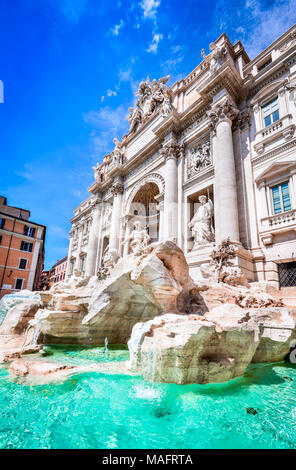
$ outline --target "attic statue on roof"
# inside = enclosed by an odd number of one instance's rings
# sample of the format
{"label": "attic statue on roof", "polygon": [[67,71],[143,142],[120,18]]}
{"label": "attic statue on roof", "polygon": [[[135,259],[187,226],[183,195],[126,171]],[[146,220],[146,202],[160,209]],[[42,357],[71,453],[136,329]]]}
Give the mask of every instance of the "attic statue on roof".
{"label": "attic statue on roof", "polygon": [[138,129],[139,125],[145,122],[156,110],[161,109],[163,115],[167,116],[173,109],[171,91],[166,85],[166,84],[170,77],[168,74],[168,76],[160,78],[158,81],[154,78],[151,83],[149,76],[147,77],[146,81],[142,81],[139,86],[139,90],[134,94],[138,98],[135,108],[129,108],[130,113],[128,117],[130,125],[130,133],[134,132]]}

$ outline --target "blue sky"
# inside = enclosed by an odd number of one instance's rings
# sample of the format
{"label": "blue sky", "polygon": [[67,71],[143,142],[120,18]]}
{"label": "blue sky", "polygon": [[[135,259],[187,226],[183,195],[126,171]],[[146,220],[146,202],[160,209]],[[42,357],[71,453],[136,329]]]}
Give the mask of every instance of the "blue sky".
{"label": "blue sky", "polygon": [[208,44],[225,31],[233,43],[240,38],[251,58],[255,57],[260,51],[296,22],[296,0],[261,1],[257,0],[210,1],[188,0],[99,1],[94,0],[0,0],[0,41],[1,45],[0,78],[4,84],[4,103],[0,105],[1,144],[0,193],[8,198],[8,204],[30,209],[32,220],[47,226],[46,256],[45,265],[47,269],[67,253],[70,222],[74,208],[89,195],[87,189],[93,181],[92,166],[113,148],[113,137],[120,137],[128,131],[127,113],[134,100],[134,94],[140,81],[148,75],[152,78],[171,74],[169,85],[187,74],[201,62],[200,52],[203,47],[208,54]]}

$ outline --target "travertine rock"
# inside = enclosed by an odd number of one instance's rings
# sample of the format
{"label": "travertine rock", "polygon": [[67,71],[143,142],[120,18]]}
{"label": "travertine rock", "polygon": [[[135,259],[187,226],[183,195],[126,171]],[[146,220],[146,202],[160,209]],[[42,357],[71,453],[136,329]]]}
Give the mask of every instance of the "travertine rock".
{"label": "travertine rock", "polygon": [[29,321],[33,319],[37,311],[41,306],[40,300],[30,299],[23,299],[22,303],[18,303],[9,310],[0,328],[0,334],[20,334],[25,331],[28,325]]}
{"label": "travertine rock", "polygon": [[254,310],[252,315],[256,315],[257,320],[262,325],[262,329],[260,342],[253,357],[252,362],[277,362],[282,360],[289,351],[293,341],[296,337],[295,320],[293,316],[293,312],[287,308],[269,307],[268,309],[264,308]]}
{"label": "travertine rock", "polygon": [[53,374],[61,371],[74,369],[74,366],[70,366],[62,365],[57,363],[53,363],[42,361],[25,361],[21,359],[12,362],[9,369],[10,373],[17,376],[24,376],[29,374],[34,375],[42,375]]}
{"label": "travertine rock", "polygon": [[31,297],[24,295],[9,299],[10,301],[11,307],[7,309],[7,312],[0,327],[0,357],[5,356],[5,351],[12,351],[21,348],[32,341],[33,337],[33,328],[29,328],[30,321],[32,321],[36,313],[42,304],[39,295],[30,292]]}
{"label": "travertine rock", "polygon": [[130,365],[133,370],[139,370],[146,380],[181,384],[223,382],[242,375],[250,362],[280,361],[287,354],[295,331],[295,323],[287,308],[257,309],[244,309],[234,304],[224,304],[206,313],[203,317],[196,315],[183,316],[172,314],[163,315],[149,322],[135,325],[129,343],[130,357]]}
{"label": "travertine rock", "polygon": [[55,342],[91,344],[101,344],[107,336],[109,343],[126,343],[131,335],[132,328],[136,322],[150,320],[156,316],[168,311],[176,313],[181,312],[204,311],[205,307],[198,293],[198,289],[190,277],[187,263],[183,252],[171,241],[152,245],[152,252],[146,256],[138,257],[130,255],[124,263],[119,262],[111,272],[110,277],[100,281],[93,277],[86,286],[70,290],[68,286],[64,292],[61,285],[48,304],[46,309],[41,309],[36,316],[35,336],[39,342]]}
{"label": "travertine rock", "polygon": [[[210,276],[197,284],[192,281],[184,254],[172,241],[150,244],[148,249],[137,256],[133,254],[118,262],[110,271],[110,276],[100,280],[95,276],[87,279],[77,274],[69,284],[60,283],[46,293],[26,295],[19,299],[14,299],[0,329],[0,360],[7,362],[15,360],[11,372],[21,375],[32,374],[47,374],[47,368],[40,372],[41,366],[17,361],[23,354],[37,350],[39,344],[58,343],[103,344],[106,336],[110,344],[129,342],[131,368],[141,372],[146,379],[159,381],[179,383],[205,383],[226,381],[243,374],[249,362],[279,361],[289,352],[291,341],[295,339],[295,320],[292,312],[283,306],[278,294],[275,298],[266,288],[261,290],[259,283],[248,286],[228,285],[214,280]],[[52,376],[61,373],[48,367]]]}

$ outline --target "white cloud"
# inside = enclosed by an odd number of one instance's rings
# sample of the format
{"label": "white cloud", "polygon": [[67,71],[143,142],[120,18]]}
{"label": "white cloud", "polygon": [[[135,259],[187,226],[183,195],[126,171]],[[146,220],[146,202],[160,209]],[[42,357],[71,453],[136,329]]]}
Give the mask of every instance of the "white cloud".
{"label": "white cloud", "polygon": [[118,35],[120,30],[123,26],[124,24],[123,20],[120,20],[120,23],[116,25],[115,24],[113,28],[111,28],[111,33],[116,36]]}
{"label": "white cloud", "polygon": [[[233,0],[231,3],[226,0],[219,0],[216,5],[214,17],[214,22],[215,28],[211,31],[211,35],[217,32],[216,25],[219,25],[220,32],[224,31],[231,36],[232,42],[235,42],[240,39],[251,59],[252,59],[296,22],[296,0],[275,0],[272,5],[271,2],[264,2],[261,0]],[[217,37],[211,37],[213,41]]]}
{"label": "white cloud", "polygon": [[118,128],[122,127],[122,121],[123,115],[127,114],[126,108],[122,105],[118,106],[120,107],[114,108],[109,107],[111,106],[106,106],[98,110],[92,110],[84,114],[83,118],[86,123],[96,128],[101,128],[103,125],[105,128],[114,127]]}
{"label": "white cloud", "polygon": [[99,157],[101,153],[105,153],[113,149],[114,146],[113,141],[114,137],[121,138],[124,133],[128,131],[128,123],[126,119],[128,112],[126,106],[121,105],[116,108],[112,108],[109,106],[105,106],[98,110],[92,110],[84,114],[83,118],[86,123],[93,128],[90,134],[90,141],[91,153]]}
{"label": "white cloud", "polygon": [[54,235],[55,237],[59,237],[65,239],[69,239],[69,235],[66,231],[66,230],[59,226],[54,225],[50,225],[48,228],[48,234]]}
{"label": "white cloud", "polygon": [[169,56],[169,58],[163,62],[162,62],[161,66],[164,72],[164,73],[172,75],[172,73],[176,71],[178,68],[177,66],[183,62],[184,58],[184,53],[186,49],[186,47],[182,45],[172,45],[169,50],[168,52]]}
{"label": "white cloud", "polygon": [[88,0],[47,0],[48,5],[58,10],[64,17],[68,23],[77,24],[86,10]]}
{"label": "white cloud", "polygon": [[106,93],[108,97],[115,96],[117,95],[117,92],[114,90],[108,89]]}
{"label": "white cloud", "polygon": [[77,198],[80,200],[82,200],[83,196],[84,196],[84,192],[80,190],[76,189],[72,191],[72,194]]}
{"label": "white cloud", "polygon": [[157,52],[158,47],[160,40],[164,39],[163,38],[163,35],[159,33],[154,33],[152,40],[147,49],[147,52],[150,53],[150,52],[155,53]]}
{"label": "white cloud", "polygon": [[277,0],[272,7],[266,10],[259,1],[255,0],[251,1],[247,2],[251,11],[251,14],[254,21],[253,27],[250,32],[246,30],[246,37],[245,46],[247,51],[251,57],[254,57],[296,22],[296,0]]}
{"label": "white cloud", "polygon": [[182,63],[184,58],[183,55],[181,55],[174,58],[169,59],[164,62],[161,64],[163,69],[165,70],[165,74],[167,70],[169,72],[171,72],[173,70],[175,70],[176,66],[180,63]]}
{"label": "white cloud", "polygon": [[162,0],[143,0],[140,4],[140,5],[143,10],[143,15],[145,18],[149,18],[153,19],[155,18],[157,14],[157,10],[160,5],[161,1]]}
{"label": "white cloud", "polygon": [[129,82],[131,80],[132,76],[132,70],[130,67],[126,70],[124,70],[120,69],[119,74],[119,80],[123,82]]}

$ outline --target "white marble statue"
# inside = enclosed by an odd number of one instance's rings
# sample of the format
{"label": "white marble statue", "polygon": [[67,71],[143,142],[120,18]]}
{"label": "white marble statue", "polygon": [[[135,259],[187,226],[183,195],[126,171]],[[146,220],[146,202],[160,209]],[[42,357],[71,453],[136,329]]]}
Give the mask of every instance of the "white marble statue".
{"label": "white marble statue", "polygon": [[120,165],[123,163],[124,153],[122,149],[122,145],[120,141],[116,138],[114,138],[113,141],[115,145],[114,152],[113,150],[112,157],[112,161],[113,165]]}
{"label": "white marble statue", "polygon": [[163,116],[167,116],[172,113],[173,107],[171,101],[171,99],[167,96],[166,96],[163,101],[161,111],[162,109],[162,114]]}
{"label": "white marble statue", "polygon": [[199,171],[208,166],[211,164],[210,142],[208,141],[197,147],[194,147],[191,151],[189,163],[189,175],[190,177],[192,173],[200,172]]}
{"label": "white marble statue", "polygon": [[227,52],[226,46],[225,45],[219,46],[214,43],[211,43],[209,47],[211,51],[210,68],[210,73],[212,74],[216,72],[221,66],[224,58]]}
{"label": "white marble statue", "polygon": [[112,206],[110,205],[108,205],[105,210],[104,216],[103,219],[103,225],[104,227],[108,226],[111,222],[112,212]]}
{"label": "white marble statue", "polygon": [[122,245],[130,242],[130,246],[134,255],[142,255],[145,250],[150,242],[150,238],[146,229],[141,229],[140,227],[140,223],[138,220],[134,225],[134,229],[131,233],[129,237],[125,239],[122,243]]}
{"label": "white marble statue", "polygon": [[205,244],[213,242],[215,240],[213,227],[212,226],[213,208],[213,204],[211,200],[203,195],[199,197],[200,205],[197,210],[193,217],[188,226],[192,233],[194,240],[193,250],[199,246]]}
{"label": "white marble statue", "polygon": [[116,250],[111,250],[109,249],[109,245],[107,245],[103,254],[103,267],[106,268],[113,268],[116,263],[118,260],[118,252],[117,254]]}
{"label": "white marble statue", "polygon": [[161,112],[166,116],[170,114],[173,109],[171,91],[166,85],[166,84],[170,77],[166,76],[167,77],[161,77],[158,81],[154,78],[151,83],[149,76],[146,81],[142,81],[139,86],[139,90],[134,95],[138,97],[135,108],[129,108],[129,114],[128,118],[130,125],[129,133],[137,132],[136,131],[141,123],[142,125],[156,110],[161,109]]}

